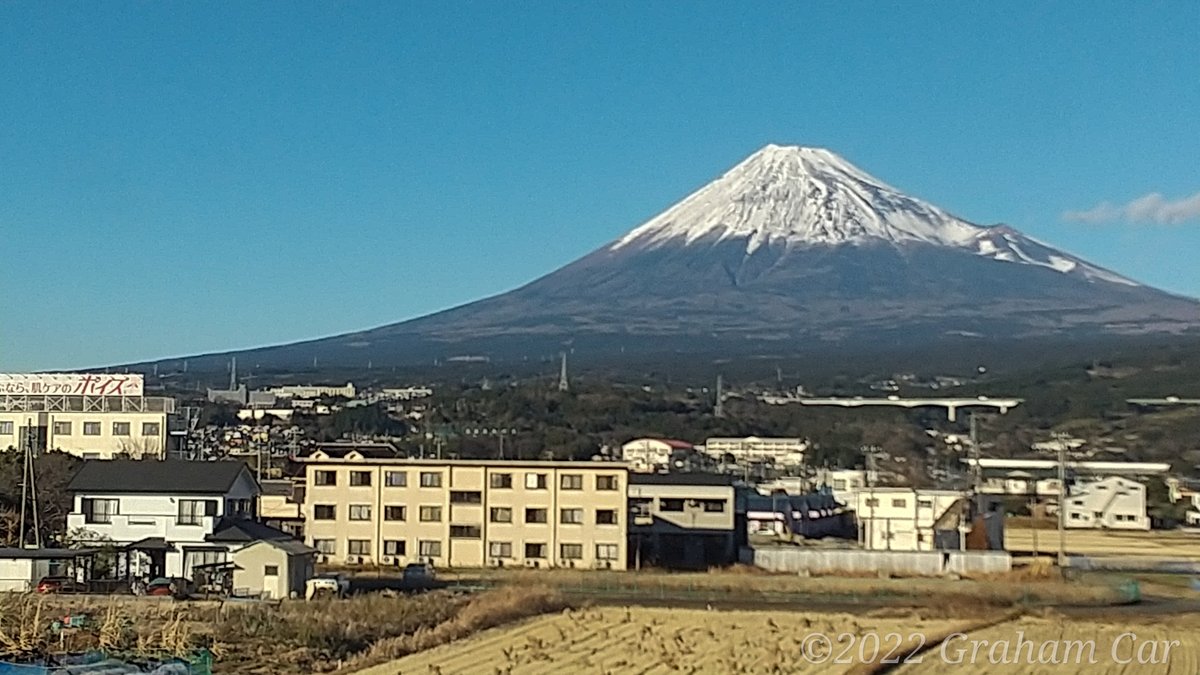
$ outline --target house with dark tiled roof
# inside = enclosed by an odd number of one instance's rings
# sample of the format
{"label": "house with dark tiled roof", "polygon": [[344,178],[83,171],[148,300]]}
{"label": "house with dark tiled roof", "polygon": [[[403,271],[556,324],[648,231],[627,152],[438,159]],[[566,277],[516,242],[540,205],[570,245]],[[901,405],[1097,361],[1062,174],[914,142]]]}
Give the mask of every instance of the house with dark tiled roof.
{"label": "house with dark tiled roof", "polygon": [[87,460],[66,487],[73,494],[73,508],[67,519],[68,531],[77,538],[114,544],[118,551],[118,575],[129,578],[168,576],[192,578],[195,570],[229,562],[232,553],[256,541],[292,538],[287,533],[257,522],[257,501],[262,490],[248,466],[240,461]]}

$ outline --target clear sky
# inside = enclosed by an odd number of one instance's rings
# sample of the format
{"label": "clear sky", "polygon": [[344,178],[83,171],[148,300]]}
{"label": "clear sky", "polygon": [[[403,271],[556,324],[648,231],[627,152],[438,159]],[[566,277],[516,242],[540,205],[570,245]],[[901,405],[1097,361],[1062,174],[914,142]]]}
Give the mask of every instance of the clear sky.
{"label": "clear sky", "polygon": [[81,367],[291,341],[399,321],[513,288],[578,257],[643,222],[766,143],[827,146],[891,184],[978,223],[1004,222],[1085,258],[1171,291],[1200,297],[1200,2],[792,3],[644,2],[44,3],[0,3],[0,371]]}

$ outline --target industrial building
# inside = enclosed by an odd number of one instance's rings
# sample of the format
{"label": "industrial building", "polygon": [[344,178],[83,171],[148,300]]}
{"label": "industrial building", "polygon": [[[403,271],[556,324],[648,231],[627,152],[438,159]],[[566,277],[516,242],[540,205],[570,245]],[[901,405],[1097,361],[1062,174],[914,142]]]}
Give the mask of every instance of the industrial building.
{"label": "industrial building", "polygon": [[350,449],[344,452],[315,451],[304,459],[306,482],[304,509],[306,541],[318,551],[319,562],[395,565],[424,561],[439,567],[480,567],[503,566],[626,569],[627,552],[627,465],[613,462],[469,460],[419,460],[390,457],[386,453]]}
{"label": "industrial building", "polygon": [[109,459],[117,455],[162,458],[171,451],[173,440],[172,431],[177,422],[174,398],[144,396],[144,381],[142,375],[72,374],[0,374],[0,450],[29,448],[35,452],[58,450],[87,459]]}

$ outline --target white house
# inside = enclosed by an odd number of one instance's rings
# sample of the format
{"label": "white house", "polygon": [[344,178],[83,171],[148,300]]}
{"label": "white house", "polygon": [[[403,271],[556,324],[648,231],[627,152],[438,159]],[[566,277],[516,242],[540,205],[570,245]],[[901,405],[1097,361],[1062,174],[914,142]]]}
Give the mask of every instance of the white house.
{"label": "white house", "polygon": [[1065,527],[1072,528],[1150,530],[1150,520],[1147,515],[1145,486],[1137,481],[1115,476],[1069,487],[1064,514]]}
{"label": "white house", "polygon": [[704,453],[719,460],[726,455],[731,455],[738,462],[768,461],[781,466],[801,466],[804,462],[804,455],[808,447],[807,441],[800,438],[768,438],[751,436],[742,438],[708,438],[704,446]]}
{"label": "white house", "polygon": [[922,551],[936,550],[935,533],[939,530],[959,530],[961,512],[965,504],[964,493],[951,490],[921,490],[905,487],[878,487],[864,489],[855,493],[854,505],[859,526],[860,541],[867,550]]}
{"label": "white house", "polygon": [[129,557],[130,573],[192,578],[195,566],[227,562],[230,553],[252,542],[264,539],[285,539],[291,536],[255,521],[259,485],[244,462],[221,461],[217,462],[98,460],[86,462],[67,486],[73,497],[73,508],[67,519],[69,536],[113,543]]}
{"label": "white house", "polygon": [[694,451],[694,444],[683,441],[666,439],[643,438],[629,441],[621,446],[621,461],[629,463],[631,471],[640,472],[653,472],[663,468],[669,468],[672,456],[675,452],[689,452]]}

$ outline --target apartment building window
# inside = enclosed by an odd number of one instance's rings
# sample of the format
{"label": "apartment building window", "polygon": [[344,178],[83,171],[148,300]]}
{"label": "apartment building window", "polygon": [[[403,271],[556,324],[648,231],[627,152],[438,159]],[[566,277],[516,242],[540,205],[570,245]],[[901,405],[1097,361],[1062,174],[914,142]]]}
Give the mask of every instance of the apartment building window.
{"label": "apartment building window", "polygon": [[348,555],[355,556],[371,556],[371,551],[370,546],[371,542],[367,539],[347,539],[348,547]]}
{"label": "apartment building window", "polygon": [[494,558],[512,558],[512,542],[489,542],[489,557]]}
{"label": "apartment building window", "polygon": [[129,422],[112,422],[112,434],[115,436],[131,436],[131,426]]}
{"label": "apartment building window", "polygon": [[142,424],[142,431],[141,435],[145,437],[159,437],[161,432],[161,427],[160,423],[154,422],[146,422]]}
{"label": "apartment building window", "polygon": [[406,521],[406,506],[389,505],[384,507],[384,521]]}
{"label": "apartment building window", "polygon": [[440,557],[442,554],[442,542],[435,540],[423,540],[419,542],[419,555],[424,558]]}
{"label": "apartment building window", "polygon": [[702,503],[703,511],[707,513],[723,513],[726,509],[726,504],[725,500],[703,500]]}
{"label": "apartment building window", "polygon": [[370,471],[350,471],[350,486],[355,487],[371,486],[372,482],[372,475]]}
{"label": "apartment building window", "polygon": [[615,491],[619,489],[617,476],[611,475],[600,475],[596,477],[596,491]]}
{"label": "apartment building window", "polygon": [[509,507],[493,507],[490,509],[489,518],[490,522],[497,523],[512,523],[512,509]]}
{"label": "apartment building window", "polygon": [[933,501],[928,499],[918,499],[918,508],[925,508],[929,509],[933,508]]}
{"label": "apartment building window", "polygon": [[547,474],[541,473],[527,473],[525,477],[525,485],[526,489],[537,489],[539,490],[547,488]]}
{"label": "apartment building window", "polygon": [[844,479],[834,479],[833,484],[833,489],[836,491],[843,491],[847,489],[847,481]]}
{"label": "apartment building window", "polygon": [[565,524],[583,524],[583,508],[565,508],[560,510],[560,523]]}
{"label": "apartment building window", "polygon": [[337,483],[337,472],[333,470],[317,470],[314,474],[314,484],[317,486],[335,486]]}
{"label": "apartment building window", "polygon": [[619,545],[615,544],[596,544],[596,560],[610,561],[617,560],[619,553]]}
{"label": "apartment building window", "polygon": [[479,539],[481,536],[481,527],[477,525],[450,525],[450,537],[454,539]]}
{"label": "apartment building window", "polygon": [[659,510],[665,512],[684,512],[684,500],[676,498],[660,498],[659,503]]}
{"label": "apartment building window", "polygon": [[264,565],[264,576],[278,576],[279,572],[279,567],[275,565]]}
{"label": "apartment building window", "polygon": [[420,486],[424,488],[440,488],[442,485],[442,474],[439,472],[420,472]]}
{"label": "apartment building window", "polygon": [[329,555],[334,555],[336,552],[335,539],[313,539],[313,546],[320,554]]}
{"label": "apartment building window", "polygon": [[560,476],[560,489],[565,490],[583,490],[583,476],[580,474],[564,474]]}
{"label": "apartment building window", "polygon": [[403,471],[387,471],[385,474],[385,485],[388,487],[407,487],[407,472]]}
{"label": "apartment building window", "polygon": [[478,491],[451,491],[450,500],[451,504],[482,504],[482,493]]}
{"label": "apartment building window", "polygon": [[578,560],[583,558],[583,544],[560,544],[560,558],[566,560]]}
{"label": "apartment building window", "polygon": [[[83,436],[101,436],[101,422],[85,422],[83,424]],[[11,423],[9,423],[10,427],[8,433],[11,433]]]}
{"label": "apartment building window", "polygon": [[598,509],[596,512],[596,524],[601,525],[618,525],[618,515],[616,510],[612,509]]}
{"label": "apartment building window", "polygon": [[57,436],[70,436],[72,433],[72,424],[69,422],[54,422],[53,427],[53,433]]}
{"label": "apartment building window", "polygon": [[630,500],[630,509],[633,516],[638,517],[647,517],[651,515],[653,498],[634,498]]}
{"label": "apartment building window", "polygon": [[891,506],[894,508],[906,508],[906,499],[902,498],[893,498],[891,501]]}
{"label": "apartment building window", "polygon": [[181,499],[178,503],[177,525],[197,525],[201,524],[201,519],[206,516],[213,517],[217,515],[217,500],[195,500]]}
{"label": "apartment building window", "polygon": [[85,523],[94,524],[104,524],[111,523],[113,515],[118,513],[118,499],[82,499],[82,506],[85,518]]}
{"label": "apartment building window", "polygon": [[385,540],[384,543],[383,554],[387,556],[406,556],[406,540]]}
{"label": "apartment building window", "polygon": [[[14,431],[14,423],[11,421],[0,421],[0,435],[13,435]],[[98,428],[97,430],[97,436],[98,434]]]}
{"label": "apartment building window", "polygon": [[442,507],[438,506],[420,506],[419,519],[422,522],[441,522],[442,518]]}
{"label": "apartment building window", "polygon": [[524,558],[529,559],[545,559],[547,556],[547,545],[544,543],[526,543],[524,547]]}
{"label": "apartment building window", "polygon": [[867,498],[865,501],[865,506],[874,508],[879,506],[879,498]]}
{"label": "apartment building window", "polygon": [[489,484],[492,489],[512,489],[512,473],[491,473],[489,479]]}
{"label": "apartment building window", "polygon": [[349,520],[354,521],[367,521],[371,520],[371,516],[372,510],[370,505],[350,505],[349,510]]}
{"label": "apartment building window", "polygon": [[313,520],[331,521],[336,519],[336,505],[314,505],[313,510]]}
{"label": "apartment building window", "polygon": [[525,523],[530,524],[543,524],[548,522],[548,509],[542,508],[525,508]]}

